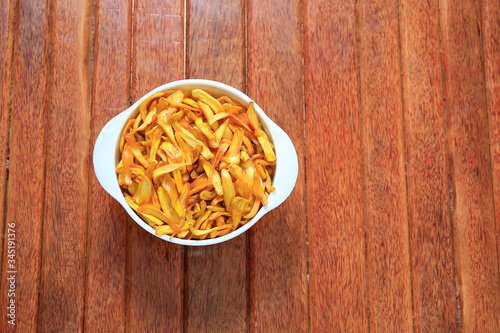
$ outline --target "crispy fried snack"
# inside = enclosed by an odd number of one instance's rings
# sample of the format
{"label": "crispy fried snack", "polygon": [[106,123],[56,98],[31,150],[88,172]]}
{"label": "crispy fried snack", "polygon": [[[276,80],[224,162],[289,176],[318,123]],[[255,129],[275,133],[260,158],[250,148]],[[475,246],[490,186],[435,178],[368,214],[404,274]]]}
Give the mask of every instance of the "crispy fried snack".
{"label": "crispy fried snack", "polygon": [[225,96],[217,99],[201,89],[196,89],[187,94],[181,90],[155,93],[139,105],[139,113],[125,124],[119,143],[121,159],[116,169],[119,184],[127,202],[145,222],[155,230],[156,234],[187,239],[202,239],[223,236],[243,225],[253,218],[262,205],[266,205],[269,194],[275,190],[271,180],[276,162],[274,147],[262,127],[252,103],[246,109]]}

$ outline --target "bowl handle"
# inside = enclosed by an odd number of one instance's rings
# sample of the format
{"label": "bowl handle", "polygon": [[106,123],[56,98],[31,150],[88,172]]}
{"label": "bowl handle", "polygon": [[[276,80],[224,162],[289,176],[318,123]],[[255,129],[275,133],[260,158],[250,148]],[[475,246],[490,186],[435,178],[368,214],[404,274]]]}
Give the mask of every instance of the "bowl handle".
{"label": "bowl handle", "polygon": [[286,200],[291,193],[296,183],[298,175],[298,159],[296,150],[293,143],[289,137],[280,127],[276,126],[272,132],[273,140],[279,148],[276,149],[277,163],[273,185],[276,189],[276,191],[270,194],[275,196],[274,200],[269,199],[269,210],[270,210],[278,206]]}
{"label": "bowl handle", "polygon": [[128,112],[123,112],[113,118],[103,127],[96,140],[93,153],[93,161],[94,171],[97,178],[102,187],[114,198],[119,201],[119,199],[122,195],[116,179],[115,167],[116,159],[116,144],[122,128],[128,117]]}

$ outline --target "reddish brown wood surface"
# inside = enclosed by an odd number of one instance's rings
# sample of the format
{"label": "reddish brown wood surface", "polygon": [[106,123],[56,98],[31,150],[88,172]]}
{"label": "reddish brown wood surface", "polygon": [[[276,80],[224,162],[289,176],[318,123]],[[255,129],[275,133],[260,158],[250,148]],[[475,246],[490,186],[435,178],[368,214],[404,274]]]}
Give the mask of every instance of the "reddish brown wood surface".
{"label": "reddish brown wood surface", "polygon": [[224,0],[220,1],[210,0],[206,1],[200,0],[188,0],[187,5],[187,31],[186,78],[199,79],[208,79],[223,82],[245,92],[245,0]]}
{"label": "reddish brown wood surface", "polygon": [[[117,201],[107,194],[100,185],[91,167],[89,182],[89,222],[88,229],[85,313],[85,332],[104,331],[125,331],[125,299],[127,228],[127,214]],[[127,108],[130,95],[131,0],[102,0],[96,1],[95,20],[93,83],[91,129],[91,143],[93,147],[99,133],[105,124],[114,116]]]}
{"label": "reddish brown wood surface", "polygon": [[[5,319],[0,322],[0,331],[35,332],[37,322],[41,242],[41,232],[43,217],[44,176],[45,162],[45,144],[47,113],[47,88],[49,41],[49,8],[45,1],[19,1],[16,19],[16,37],[14,49],[13,85],[9,167],[9,180],[7,200],[6,234],[4,244],[3,272],[0,317]],[[15,317],[6,317],[12,312],[8,308],[13,300],[15,307]],[[40,20],[33,21],[31,17],[38,17]]]}
{"label": "reddish brown wood surface", "polygon": [[90,124],[89,117],[90,86],[89,76],[92,7],[92,1],[54,1],[52,11],[52,31],[49,97],[47,136],[45,200],[45,211],[43,229],[41,281],[38,327],[41,332],[50,331],[65,332],[81,330],[83,325],[85,261],[88,194],[89,133]]}
{"label": "reddish brown wood surface", "polygon": [[[226,243],[201,248],[191,247],[186,249],[184,297],[184,332],[244,332],[248,330],[248,310],[247,233]],[[238,0],[213,1],[190,0],[187,9],[187,33],[186,78],[218,80],[245,92],[245,24],[244,20],[245,10],[244,1]]]}
{"label": "reddish brown wood surface", "polygon": [[[4,1],[0,7],[0,40],[3,41],[0,50],[0,216],[4,216],[7,209],[5,203],[7,166],[7,159],[9,140],[9,119],[11,106],[12,70],[13,41],[14,35],[14,20],[16,5],[16,1]],[[3,274],[3,266],[2,269],[2,274],[0,282],[0,292],[4,292],[6,281]],[[5,219],[1,222],[1,230],[4,231]],[[5,233],[1,236],[5,237]]]}
{"label": "reddish brown wood surface", "polygon": [[370,328],[374,331],[411,331],[413,327],[410,261],[405,170],[403,116],[401,92],[401,75],[398,24],[398,1],[359,1],[359,28],[361,91],[363,122],[363,144],[365,179],[369,294],[370,314]]}
{"label": "reddish brown wood surface", "polygon": [[455,252],[462,317],[462,330],[466,332],[477,332],[496,331],[500,326],[500,281],[498,267],[498,256],[495,232],[494,212],[487,108],[486,104],[480,7],[480,3],[469,1],[458,2],[444,0],[440,2],[441,11],[441,24],[445,82],[445,91],[447,115],[450,168],[453,191],[454,212],[453,217]]}
{"label": "reddish brown wood surface", "polygon": [[287,201],[259,221],[250,231],[250,330],[254,332],[306,332],[308,327],[307,310],[307,263],[304,168],[304,143],[302,79],[301,6],[300,1],[253,0],[248,2],[248,93],[278,125],[288,133],[296,148],[299,161],[299,174],[295,188]]}
{"label": "reddish brown wood surface", "polygon": [[[182,327],[183,248],[152,236],[130,219],[129,226],[127,269],[127,300],[126,319],[127,331],[134,332],[144,331],[149,332],[180,332]],[[135,101],[152,89],[167,82],[183,78],[183,36],[184,16],[183,1],[178,0],[160,1],[140,1],[134,1],[134,17],[132,67],[132,100]]]}
{"label": "reddish brown wood surface", "polygon": [[[7,167],[7,159],[9,140],[9,117],[11,105],[12,71],[13,40],[14,38],[14,19],[16,7],[16,1],[15,0],[4,1],[0,7],[0,39],[2,42],[2,46],[0,49],[0,216],[4,216],[7,209],[5,205],[6,183]],[[0,287],[2,291],[5,283],[2,274],[2,279],[0,282]],[[4,225],[5,219],[1,224],[1,230],[4,230]]]}
{"label": "reddish brown wood surface", "polygon": [[500,232],[500,19],[500,1],[482,0],[482,20],[484,51],[485,70],[487,94],[487,104],[489,120],[493,182],[495,213],[497,228],[497,236],[498,248],[500,251],[500,237],[498,236]]}
{"label": "reddish brown wood surface", "polygon": [[[12,78],[12,54],[14,35],[14,20],[16,5],[16,1],[8,0],[3,0],[0,5],[0,39],[2,42],[2,46],[0,49],[0,216],[4,216],[8,208],[5,202],[5,195],[7,184],[6,180],[7,176],[7,156],[9,144],[9,121],[11,106]],[[2,266],[2,274],[0,282],[0,292],[5,291],[6,277],[4,278]],[[5,219],[3,219],[0,229],[5,234],[4,230],[5,223]],[[5,237],[2,237],[2,245],[3,247]],[[2,309],[0,313],[6,311]],[[3,300],[1,303],[3,307]]]}
{"label": "reddish brown wood surface", "polygon": [[341,1],[336,4],[326,1],[306,0],[304,4],[304,37],[307,169],[310,281],[310,319],[312,332],[344,331],[368,332],[368,306],[363,203],[363,181],[361,136],[356,9],[356,1]]}
{"label": "reddish brown wood surface", "polygon": [[[373,1],[279,0],[164,0],[53,0],[47,1],[5,0],[0,7],[0,211],[3,232],[0,291],[0,331],[39,332],[345,332],[496,332],[500,326],[500,270],[499,265],[500,225],[500,0]],[[156,238],[140,228],[98,184],[88,156],[104,123],[156,86],[185,77],[219,80],[247,92],[291,138],[297,150],[300,168],[296,187],[287,201],[256,224],[248,233],[221,245],[199,248],[184,248]],[[7,323],[10,286],[6,277],[16,274],[16,327]],[[14,228],[16,237],[15,273],[10,273],[9,236]]]}
{"label": "reddish brown wood surface", "polygon": [[438,2],[434,1],[430,2],[410,0],[401,0],[400,8],[401,53],[404,91],[403,95],[406,142],[409,211],[413,288],[413,303],[415,332],[453,332],[458,331],[453,249],[453,244],[450,208],[449,181],[442,70],[439,29]]}

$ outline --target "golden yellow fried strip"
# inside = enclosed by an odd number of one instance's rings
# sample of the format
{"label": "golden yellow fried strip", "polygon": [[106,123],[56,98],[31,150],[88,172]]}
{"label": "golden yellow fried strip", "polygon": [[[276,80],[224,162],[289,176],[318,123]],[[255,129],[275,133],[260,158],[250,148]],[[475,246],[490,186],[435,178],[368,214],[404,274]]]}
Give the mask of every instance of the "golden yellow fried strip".
{"label": "golden yellow fried strip", "polygon": [[255,133],[261,146],[264,151],[265,157],[268,162],[272,162],[276,160],[276,157],[270,142],[266,134],[266,133],[261,130],[257,130]]}
{"label": "golden yellow fried strip", "polygon": [[182,102],[183,103],[188,105],[194,108],[198,108],[198,104],[193,100],[190,98],[184,98]]}
{"label": "golden yellow fried strip", "polygon": [[181,90],[177,90],[177,91],[171,94],[167,97],[164,99],[170,104],[174,103],[175,104],[181,104],[184,98],[184,94]]}
{"label": "golden yellow fried strip", "polygon": [[160,92],[153,94],[144,100],[139,106],[140,116],[143,121],[145,121],[147,116],[148,112],[147,110],[150,103],[160,97],[164,96],[165,92]]}
{"label": "golden yellow fried strip", "polygon": [[134,119],[129,119],[126,123],[122,131],[120,138],[119,144],[120,152],[123,153],[124,146],[125,142],[125,135],[130,129],[133,125],[135,121]]}
{"label": "golden yellow fried strip", "polygon": [[244,216],[245,219],[250,219],[254,217],[258,211],[260,207],[260,201],[258,200],[254,200],[252,207],[250,211],[247,215]]}
{"label": "golden yellow fried strip", "polygon": [[247,114],[250,124],[254,130],[254,131],[261,130],[262,130],[262,128],[256,112],[254,108],[254,104],[252,101],[249,105],[247,112]]}
{"label": "golden yellow fried strip", "polygon": [[206,92],[200,89],[196,89],[191,92],[191,93],[194,98],[197,98],[204,103],[210,106],[214,113],[218,113],[223,112],[223,110],[220,102],[218,101]]}
{"label": "golden yellow fried strip", "polygon": [[184,163],[180,163],[178,164],[168,164],[158,168],[154,170],[153,175],[153,180],[156,182],[158,178],[159,177],[172,172],[173,171],[183,166],[185,166],[188,164]]}
{"label": "golden yellow fried strip", "polygon": [[234,198],[231,202],[231,213],[233,220],[233,229],[236,229],[242,218],[244,214],[248,213],[250,209],[251,201],[238,196]]}
{"label": "golden yellow fried strip", "polygon": [[131,208],[135,210],[142,219],[143,219],[152,227],[163,225],[163,222],[155,217],[148,214],[141,213],[137,211],[139,206],[135,203],[131,197],[126,194],[124,194],[125,199]]}
{"label": "golden yellow fried strip", "polygon": [[225,156],[221,160],[229,164],[233,163],[235,164],[239,164],[240,160],[240,151],[242,143],[243,132],[241,129],[237,128],[232,141],[227,151]]}
{"label": "golden yellow fried strip", "polygon": [[146,204],[147,205],[142,205],[138,207],[137,211],[146,214],[151,215],[164,222],[168,224],[175,231],[173,232],[178,232],[179,230],[178,226],[163,212],[158,209],[152,205]]}
{"label": "golden yellow fried strip", "polygon": [[223,169],[222,171],[221,169],[221,176],[223,192],[223,196],[225,205],[228,210],[230,209],[231,202],[235,196],[235,191],[233,183],[230,175],[227,169]]}

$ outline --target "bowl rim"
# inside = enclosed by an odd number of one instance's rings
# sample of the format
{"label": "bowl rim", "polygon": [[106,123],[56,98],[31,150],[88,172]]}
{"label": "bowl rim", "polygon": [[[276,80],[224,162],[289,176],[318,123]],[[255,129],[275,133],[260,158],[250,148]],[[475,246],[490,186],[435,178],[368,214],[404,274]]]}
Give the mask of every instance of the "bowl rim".
{"label": "bowl rim", "polygon": [[[286,133],[268,117],[256,102],[244,93],[230,86],[220,82],[202,79],[187,79],[174,81],[161,85],[148,92],[128,108],[112,118],[102,129],[95,143],[93,156],[94,170],[99,182],[108,193],[121,204],[131,218],[145,230],[156,237],[175,244],[193,246],[201,246],[217,244],[227,241],[240,235],[248,230],[267,213],[281,204],[290,194],[296,182],[298,174],[298,161],[297,154],[292,142]],[[262,206],[254,217],[244,225],[224,236],[201,240],[188,240],[166,235],[156,235],[155,230],[139,217],[137,213],[127,204],[119,186],[115,171],[118,155],[118,141],[125,123],[138,108],[141,102],[154,93],[161,91],[176,89],[191,90],[196,88],[203,89],[215,95],[224,94],[248,107],[249,102],[254,102],[254,107],[269,138],[275,144],[276,162],[276,168],[273,181],[276,191],[271,193],[268,198],[268,205]],[[113,163],[112,176],[110,170],[111,164],[110,159]]]}

